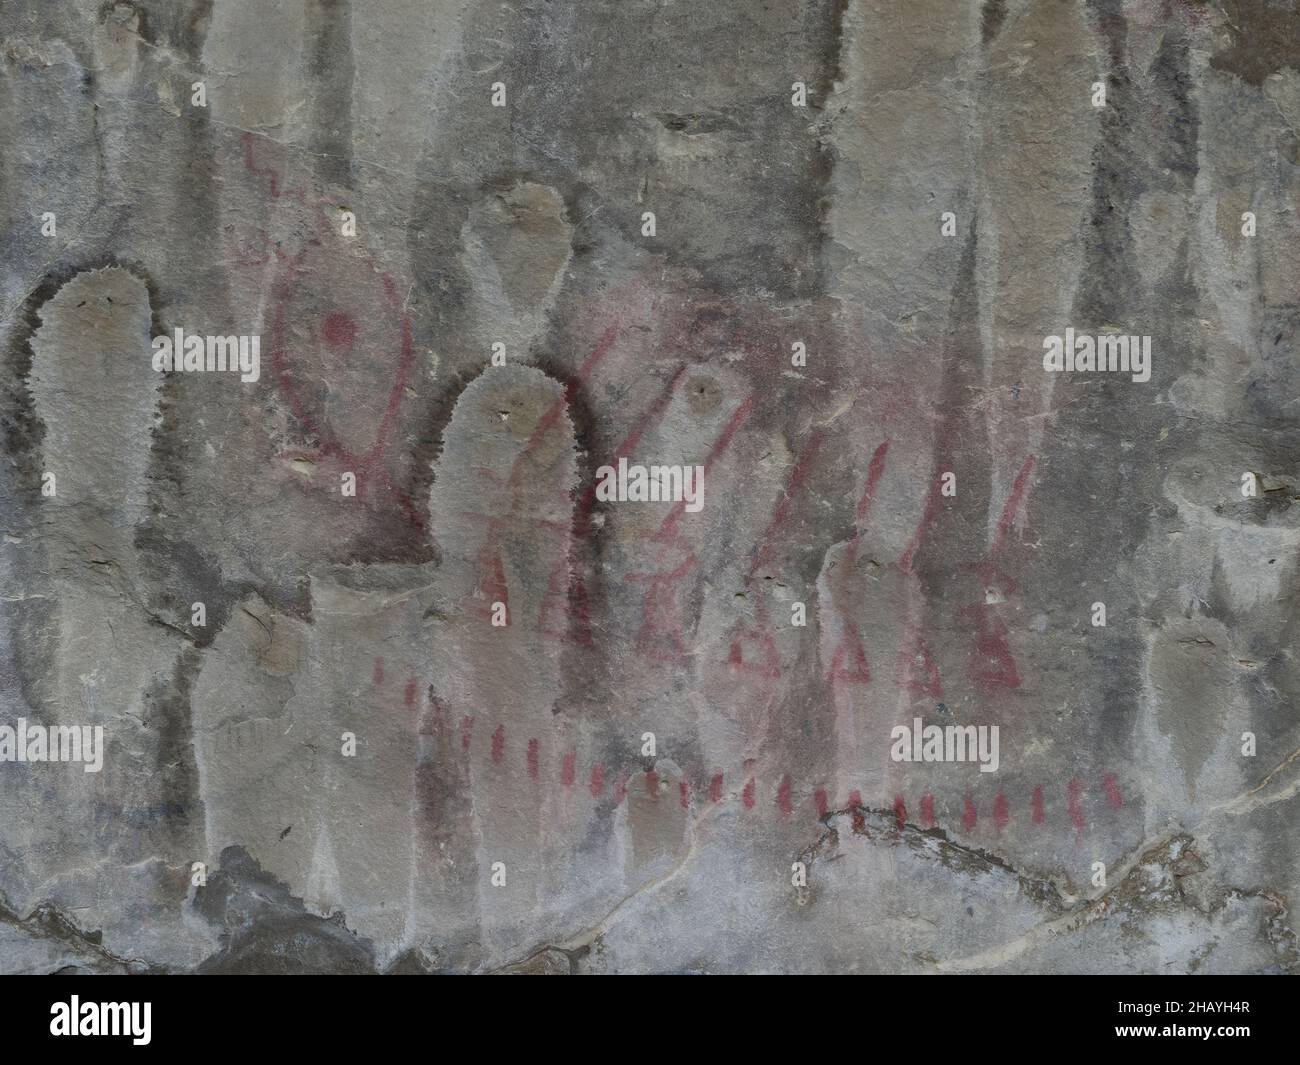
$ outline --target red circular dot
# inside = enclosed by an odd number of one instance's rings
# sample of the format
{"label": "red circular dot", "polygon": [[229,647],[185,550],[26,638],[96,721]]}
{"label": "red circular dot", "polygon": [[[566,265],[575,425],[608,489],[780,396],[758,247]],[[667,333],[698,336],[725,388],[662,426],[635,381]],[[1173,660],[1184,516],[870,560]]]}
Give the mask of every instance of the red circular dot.
{"label": "red circular dot", "polygon": [[349,349],[355,341],[357,330],[356,324],[350,316],[342,312],[335,311],[330,313],[326,318],[324,324],[324,336],[328,343],[336,348]]}

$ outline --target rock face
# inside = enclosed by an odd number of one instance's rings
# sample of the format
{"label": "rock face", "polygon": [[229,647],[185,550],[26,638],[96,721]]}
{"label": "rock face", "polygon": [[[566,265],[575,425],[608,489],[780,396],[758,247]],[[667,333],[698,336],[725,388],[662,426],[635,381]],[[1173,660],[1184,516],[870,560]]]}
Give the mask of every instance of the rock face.
{"label": "rock face", "polygon": [[[1300,354],[1300,14],[1269,0],[804,0],[666,5],[652,0],[332,0],[252,5],[194,0],[8,0],[0,17],[0,300],[0,972],[1276,972],[1300,970],[1293,906],[1300,888]],[[157,342],[192,337],[160,366]]]}

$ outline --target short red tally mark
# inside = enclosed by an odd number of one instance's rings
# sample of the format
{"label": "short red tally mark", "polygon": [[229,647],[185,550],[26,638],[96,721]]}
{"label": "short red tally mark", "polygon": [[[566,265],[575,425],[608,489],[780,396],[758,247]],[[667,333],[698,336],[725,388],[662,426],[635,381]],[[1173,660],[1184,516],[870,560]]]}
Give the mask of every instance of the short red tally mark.
{"label": "short red tally mark", "polygon": [[1003,830],[1009,825],[1010,819],[1009,803],[1005,795],[1000,793],[995,797],[993,811],[993,817],[995,825],[999,831]]}
{"label": "short red tally mark", "polygon": [[792,789],[792,781],[789,774],[784,774],[779,786],[776,801],[778,808],[783,816],[788,816],[793,812]]}

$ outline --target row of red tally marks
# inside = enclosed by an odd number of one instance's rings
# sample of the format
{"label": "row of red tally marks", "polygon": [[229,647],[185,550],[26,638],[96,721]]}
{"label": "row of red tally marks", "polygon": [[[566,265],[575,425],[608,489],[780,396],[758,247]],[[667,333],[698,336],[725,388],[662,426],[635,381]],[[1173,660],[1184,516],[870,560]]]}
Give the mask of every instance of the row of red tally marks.
{"label": "row of red tally marks", "polygon": [[[613,769],[597,762],[585,776],[585,789],[595,801],[609,796],[616,808],[627,798],[630,788],[640,786],[653,801],[662,801],[669,788],[653,768]],[[858,828],[863,824],[861,792],[853,790],[842,807],[823,787],[815,788],[805,800],[790,773],[782,774],[771,801],[782,816],[790,816],[806,805],[821,820],[833,809],[849,809]],[[522,764],[527,777],[541,785],[558,782],[560,787],[580,790],[576,748],[568,750],[561,757],[558,777],[542,771],[540,739],[528,738]],[[726,789],[726,774],[714,771],[703,789],[684,777],[678,781],[677,794],[681,808],[689,810],[703,792],[705,802],[714,806],[735,799]],[[1095,801],[1083,780],[1075,776],[1064,785],[1065,813],[1071,825],[1081,831],[1088,825],[1084,802]],[[491,763],[512,772],[520,763],[507,758],[508,740],[505,724],[499,724],[491,735],[487,753]],[[1108,809],[1121,810],[1125,803],[1115,775],[1106,773],[1102,777],[1099,797]],[[759,780],[743,770],[740,802],[745,810],[754,810],[761,803]],[[991,821],[997,831],[1008,827],[1012,819],[1011,802],[1001,791],[992,800]],[[475,717],[461,716],[458,728],[459,750],[466,760],[472,756],[475,733]],[[1030,823],[1040,825],[1047,821],[1048,801],[1043,785],[1035,786],[1030,801]],[[935,796],[927,792],[920,797],[918,808],[920,826],[927,829],[937,825]],[[961,827],[969,833],[979,825],[979,812],[973,797],[967,793],[962,799]],[[410,677],[404,688],[404,703],[415,714],[420,688],[418,678]],[[900,829],[909,821],[906,797],[896,794],[892,806]],[[373,680],[377,686],[384,684],[384,661],[375,659]],[[441,707],[434,708],[434,719],[446,716]]]}

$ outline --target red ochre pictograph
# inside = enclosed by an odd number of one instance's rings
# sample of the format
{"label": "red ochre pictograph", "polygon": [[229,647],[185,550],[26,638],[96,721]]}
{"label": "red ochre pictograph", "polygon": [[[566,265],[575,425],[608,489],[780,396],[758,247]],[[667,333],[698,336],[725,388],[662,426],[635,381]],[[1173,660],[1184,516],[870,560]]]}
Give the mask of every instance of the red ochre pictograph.
{"label": "red ochre pictograph", "polygon": [[[859,830],[865,826],[862,809],[891,810],[899,830],[912,822],[908,811],[915,811],[915,826],[924,829],[940,827],[969,834],[982,830],[998,834],[1014,825],[1070,827],[1081,835],[1089,826],[1088,810],[1099,816],[1124,810],[1125,803],[1116,775],[1108,772],[1089,782],[1078,776],[1051,790],[1038,783],[1027,797],[990,789],[977,796],[965,791],[945,801],[928,791],[912,796],[901,793],[865,803],[859,788],[837,798],[821,783],[800,780],[797,772],[781,770],[767,776],[757,774],[751,759],[730,769],[714,767],[689,771],[679,779],[676,794],[681,808],[695,812],[735,803],[748,815],[823,820],[833,812],[847,812]],[[664,795],[660,771],[635,758],[616,768],[598,760],[585,768],[573,743],[560,744],[557,760],[548,766],[542,759],[542,736],[521,731],[513,741],[506,723],[496,723],[477,741],[474,715],[460,717],[458,742],[444,727],[431,732],[460,748],[455,756],[463,766],[488,763],[538,791],[553,789],[586,796],[594,804],[622,805],[633,785],[658,802]],[[413,676],[401,681],[404,693],[428,689],[428,684]],[[427,714],[445,723],[447,710],[430,696]],[[388,683],[382,659],[375,659],[375,687],[382,688]]]}

